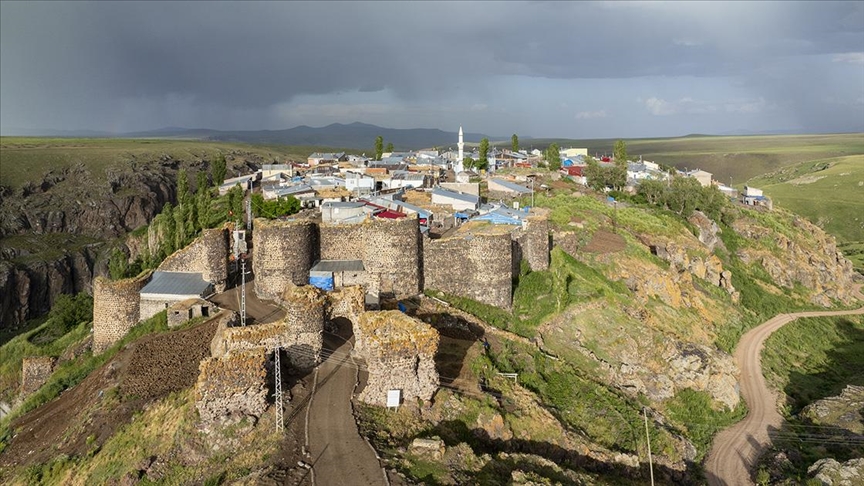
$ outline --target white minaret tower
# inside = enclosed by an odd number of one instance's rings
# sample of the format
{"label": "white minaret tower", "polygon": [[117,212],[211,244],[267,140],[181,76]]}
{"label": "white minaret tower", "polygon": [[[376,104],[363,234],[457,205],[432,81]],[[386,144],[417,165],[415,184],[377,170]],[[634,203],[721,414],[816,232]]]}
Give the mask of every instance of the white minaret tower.
{"label": "white minaret tower", "polygon": [[463,164],[464,155],[463,151],[464,147],[463,132],[462,128],[460,125],[458,136],[458,159],[454,167],[454,172],[458,174],[460,172],[464,171]]}

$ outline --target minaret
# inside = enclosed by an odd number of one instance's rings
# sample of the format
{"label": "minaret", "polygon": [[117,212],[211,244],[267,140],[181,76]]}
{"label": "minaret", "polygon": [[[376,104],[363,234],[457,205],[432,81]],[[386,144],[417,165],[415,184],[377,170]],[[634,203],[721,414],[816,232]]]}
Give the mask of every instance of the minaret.
{"label": "minaret", "polygon": [[463,132],[462,128],[460,125],[458,136],[458,159],[454,167],[454,172],[458,174],[460,172],[464,171],[463,164],[464,155],[463,151],[464,147]]}

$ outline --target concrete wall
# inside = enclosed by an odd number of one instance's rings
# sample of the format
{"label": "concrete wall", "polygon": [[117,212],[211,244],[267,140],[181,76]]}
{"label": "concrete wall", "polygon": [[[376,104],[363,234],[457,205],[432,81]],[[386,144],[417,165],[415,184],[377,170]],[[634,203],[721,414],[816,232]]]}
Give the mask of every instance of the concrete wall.
{"label": "concrete wall", "polygon": [[49,378],[52,373],[56,359],[52,357],[41,356],[35,357],[25,357],[22,361],[22,375],[20,392],[22,397],[30,394],[38,390]]}
{"label": "concrete wall", "polygon": [[216,292],[221,292],[225,290],[228,274],[227,268],[229,249],[229,235],[226,229],[204,229],[201,235],[186,247],[177,251],[164,260],[157,270],[162,271],[201,273],[204,280],[213,284]]}
{"label": "concrete wall", "polygon": [[308,273],[314,263],[319,257],[319,228],[314,222],[303,220],[285,222],[256,219],[254,223],[253,240],[253,259],[252,264],[256,282],[255,288],[257,296],[264,299],[279,299],[288,284],[303,285],[308,283]]}
{"label": "concrete wall", "polygon": [[327,260],[362,260],[367,273],[377,276],[380,292],[400,298],[415,295],[421,291],[421,276],[420,267],[422,263],[421,236],[419,230],[419,221],[415,216],[398,220],[374,219],[350,225],[339,225],[321,224],[320,229],[320,258]]}
{"label": "concrete wall", "polygon": [[439,377],[435,367],[434,357],[438,349],[439,337],[438,332],[430,326],[399,311],[384,311],[380,312],[364,312],[359,319],[359,323],[355,328],[355,353],[365,360],[368,373],[367,384],[358,397],[361,401],[382,406],[386,405],[388,390],[401,390],[403,400],[430,400],[439,386]]}
{"label": "concrete wall", "polygon": [[97,277],[93,282],[93,353],[100,353],[127,334],[129,330],[139,322],[140,310],[139,292],[148,283],[151,274],[148,272],[138,277],[116,281],[111,281],[103,277]]}
{"label": "concrete wall", "polygon": [[509,309],[512,304],[512,282],[514,266],[513,253],[510,234],[488,235],[458,234],[449,238],[424,241],[424,283],[426,289],[435,289],[499,307]]}

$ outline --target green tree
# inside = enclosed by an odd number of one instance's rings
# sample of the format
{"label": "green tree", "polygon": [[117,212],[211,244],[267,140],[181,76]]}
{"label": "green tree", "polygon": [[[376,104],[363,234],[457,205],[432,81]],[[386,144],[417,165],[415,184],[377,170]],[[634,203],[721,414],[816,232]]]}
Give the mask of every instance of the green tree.
{"label": "green tree", "polygon": [[181,168],[177,173],[177,200],[178,204],[187,204],[190,195],[189,188],[189,181],[187,172],[185,168]]}
{"label": "green tree", "polygon": [[272,219],[290,215],[299,212],[301,205],[299,200],[292,196],[289,196],[275,200],[265,201],[260,193],[251,195],[252,200],[253,214],[257,217],[262,217]]}
{"label": "green tree", "polygon": [[159,220],[157,227],[156,233],[160,235],[162,239],[159,245],[161,251],[159,257],[163,257],[172,254],[176,248],[175,245],[175,232],[174,209],[170,202],[164,205],[161,213],[158,218]]}
{"label": "green tree", "polygon": [[392,153],[394,151],[394,147],[392,142],[387,143],[386,152]]}
{"label": "green tree", "polygon": [[63,294],[59,295],[55,301],[49,313],[52,328],[59,330],[59,335],[64,334],[80,323],[91,321],[93,316],[93,301],[92,297],[82,292],[74,296]]}
{"label": "green tree", "polygon": [[511,137],[511,148],[513,152],[517,152],[519,149],[519,145],[518,138],[517,134],[513,134]]}
{"label": "green tree", "polygon": [[625,141],[621,140],[617,140],[614,145],[613,153],[613,157],[616,162],[620,160],[626,164],[628,158]]}
{"label": "green tree", "polygon": [[204,171],[198,171],[196,174],[196,189],[195,194],[199,195],[203,192],[208,190],[210,186],[209,181],[207,175]]}
{"label": "green tree", "polygon": [[119,280],[127,277],[128,267],[128,259],[125,253],[119,249],[115,249],[110,256],[108,264],[109,275],[112,280]]}
{"label": "green tree", "polygon": [[174,251],[184,248],[188,242],[187,223],[187,212],[185,206],[180,205],[175,208],[173,213],[174,219]]}
{"label": "green tree", "polygon": [[488,166],[488,158],[489,142],[488,138],[484,138],[480,141],[479,150],[479,162]]}
{"label": "green tree", "polygon": [[648,204],[658,206],[665,206],[666,183],[658,180],[644,180],[640,182],[638,189],[638,194],[642,195]]}
{"label": "green tree", "polygon": [[213,184],[217,186],[221,185],[224,181],[227,174],[227,165],[226,160],[223,154],[219,154],[215,159],[211,168],[212,172],[212,176]]}
{"label": "green tree", "polygon": [[206,229],[210,227],[212,200],[212,194],[209,189],[201,190],[196,197],[197,212],[198,220],[198,226],[202,229]]}
{"label": "green tree", "polygon": [[548,165],[550,170],[558,171],[561,167],[560,152],[558,145],[553,143],[547,148],[545,156]]}
{"label": "green tree", "polygon": [[382,158],[384,145],[383,144],[383,137],[381,136],[377,136],[375,140],[375,160],[380,161]]}
{"label": "green tree", "polygon": [[464,169],[471,169],[475,167],[476,162],[472,157],[468,156],[467,156],[463,158],[463,163]]}
{"label": "green tree", "polygon": [[228,191],[228,197],[229,219],[233,221],[242,220],[243,216],[244,190],[238,183]]}

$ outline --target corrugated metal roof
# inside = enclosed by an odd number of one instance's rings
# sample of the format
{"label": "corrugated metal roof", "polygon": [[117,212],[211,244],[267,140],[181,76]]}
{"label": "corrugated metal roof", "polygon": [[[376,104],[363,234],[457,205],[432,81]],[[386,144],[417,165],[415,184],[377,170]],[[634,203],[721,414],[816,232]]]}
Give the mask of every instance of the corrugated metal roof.
{"label": "corrugated metal roof", "polygon": [[497,178],[493,178],[491,181],[512,191],[519,193],[526,194],[531,193],[531,190],[528,188],[512,182]]}
{"label": "corrugated metal roof", "polygon": [[141,294],[183,295],[201,295],[205,293],[212,284],[203,280],[201,273],[171,272],[158,271],[153,273],[151,281],[141,290]]}
{"label": "corrugated metal roof", "polygon": [[362,260],[319,260],[310,270],[310,272],[354,272],[365,271]]}
{"label": "corrugated metal roof", "polygon": [[446,197],[476,204],[479,202],[479,197],[470,194],[451,191],[439,187],[435,187],[432,192],[433,196],[437,195],[442,197]]}

